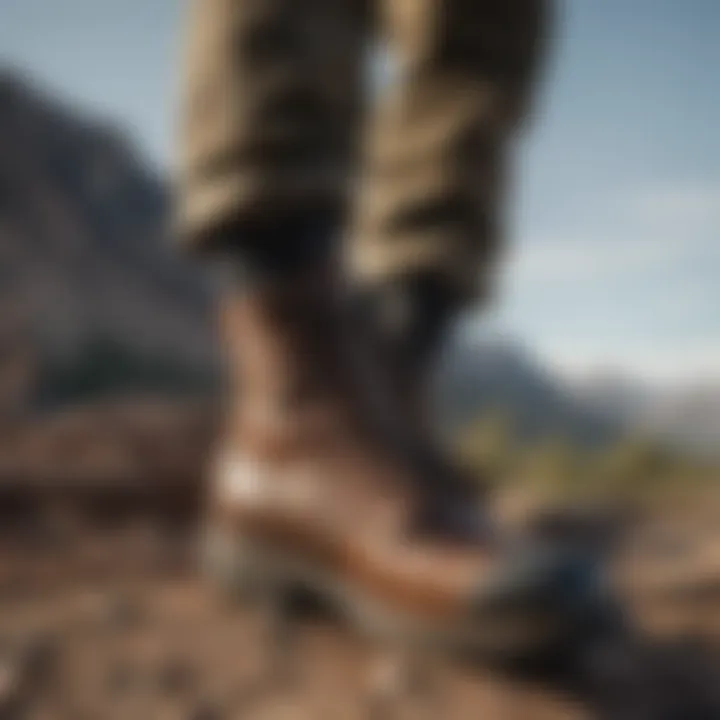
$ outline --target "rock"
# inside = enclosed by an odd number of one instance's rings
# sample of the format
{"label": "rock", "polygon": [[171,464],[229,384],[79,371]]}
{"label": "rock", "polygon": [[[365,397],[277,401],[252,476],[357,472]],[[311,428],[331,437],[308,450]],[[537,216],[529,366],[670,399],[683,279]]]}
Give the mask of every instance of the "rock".
{"label": "rock", "polygon": [[196,678],[195,668],[185,659],[176,656],[172,656],[163,661],[158,670],[157,677],[157,685],[161,693],[167,696],[177,696],[187,691],[192,689]]}
{"label": "rock", "polygon": [[9,661],[0,661],[0,720],[10,720],[17,712],[22,699],[21,686],[18,669]]}
{"label": "rock", "polygon": [[46,634],[30,638],[21,648],[19,652],[19,660],[22,670],[22,682],[30,685],[33,692],[43,685],[50,681],[58,665],[59,647],[57,640],[51,636]]}
{"label": "rock", "polygon": [[8,648],[0,662],[0,720],[14,720],[23,707],[40,696],[47,685],[52,679],[57,666],[58,646],[54,638],[48,635],[38,635],[25,640],[13,648]]}
{"label": "rock", "polygon": [[94,597],[85,614],[85,620],[89,620],[93,629],[114,630],[127,630],[137,627],[145,617],[145,609],[137,598],[127,594],[109,591],[101,593]]}
{"label": "rock", "polygon": [[186,716],[185,720],[222,720],[223,714],[217,705],[208,701],[198,703],[198,704],[191,708]]}
{"label": "rock", "polygon": [[126,695],[134,691],[138,687],[140,678],[136,668],[130,661],[116,661],[109,666],[105,680],[107,693],[114,697]]}

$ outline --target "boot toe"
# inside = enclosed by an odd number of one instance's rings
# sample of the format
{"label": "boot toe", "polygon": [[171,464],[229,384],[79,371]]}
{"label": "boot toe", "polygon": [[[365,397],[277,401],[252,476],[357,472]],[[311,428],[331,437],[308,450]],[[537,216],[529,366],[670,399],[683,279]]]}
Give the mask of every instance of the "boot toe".
{"label": "boot toe", "polygon": [[584,553],[554,549],[538,549],[520,552],[500,562],[497,569],[477,586],[472,603],[472,614],[481,629],[482,641],[498,651],[521,652],[559,641],[579,632],[590,621],[590,617],[601,603],[600,597],[603,593],[601,573],[596,559]]}

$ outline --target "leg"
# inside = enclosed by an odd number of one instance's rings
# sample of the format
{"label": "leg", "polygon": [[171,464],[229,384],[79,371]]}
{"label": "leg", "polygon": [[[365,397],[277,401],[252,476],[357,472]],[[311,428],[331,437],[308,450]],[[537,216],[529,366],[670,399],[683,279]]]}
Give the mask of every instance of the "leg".
{"label": "leg", "polygon": [[[550,632],[565,609],[553,590],[575,567],[552,557],[542,566],[489,555],[485,546],[470,541],[453,543],[417,517],[428,503],[424,478],[408,460],[404,439],[395,436],[395,415],[388,407],[385,379],[350,313],[343,281],[324,244],[313,243],[307,229],[333,223],[343,207],[359,73],[361,22],[349,0],[196,0],[186,116],[187,150],[181,182],[185,239],[198,250],[220,245],[261,276],[260,281],[233,285],[224,294],[221,326],[228,353],[227,368],[233,387],[226,425],[209,488],[207,527],[226,539],[214,551],[222,575],[234,588],[264,599],[267,608],[301,588],[334,605],[351,624],[388,644],[409,647],[417,642],[471,650],[496,641],[496,611],[517,608],[523,625],[528,601],[552,596],[541,624]],[[416,22],[441,5],[425,0],[398,0],[387,6],[393,30],[418,59],[398,110],[402,119],[409,109],[423,131],[397,144],[404,154],[421,140],[420,170],[434,171],[426,159],[443,160],[446,143],[435,140],[435,102],[440,99],[454,112],[438,119],[441,137],[453,138],[475,115],[475,86],[448,93],[464,74],[440,69],[421,82],[436,52],[438,18],[424,28]],[[448,191],[431,198],[431,223],[419,222],[418,205],[396,227],[425,228],[455,222],[448,212],[461,189],[455,173],[438,173]],[[572,582],[568,605],[585,589]],[[405,158],[390,154],[403,172]],[[395,189],[408,188],[408,176]],[[285,635],[274,640],[282,649]]]}
{"label": "leg", "polygon": [[205,250],[222,245],[270,264],[312,252],[315,230],[332,226],[343,210],[352,156],[351,150],[359,114],[364,17],[360,0],[196,0],[191,7],[182,115],[178,218],[180,238],[194,249]]}
{"label": "leg", "polygon": [[[547,0],[383,0],[384,22],[399,68],[399,77],[383,99],[370,130],[366,174],[350,248],[351,262],[362,283],[374,287],[410,286],[412,296],[431,286],[431,298],[411,297],[424,324],[444,324],[450,311],[462,302],[486,293],[499,240],[505,167],[521,119],[526,116],[543,33]],[[447,306],[446,314],[437,310]]]}

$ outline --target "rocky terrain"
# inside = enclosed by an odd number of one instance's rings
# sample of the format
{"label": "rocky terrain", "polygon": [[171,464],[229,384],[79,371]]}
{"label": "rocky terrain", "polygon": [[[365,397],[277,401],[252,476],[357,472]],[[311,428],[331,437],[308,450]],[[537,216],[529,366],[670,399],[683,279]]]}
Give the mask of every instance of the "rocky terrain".
{"label": "rocky terrain", "polygon": [[617,590],[631,611],[631,632],[578,650],[566,661],[519,669],[493,668],[413,655],[402,663],[372,642],[347,632],[329,617],[299,614],[282,637],[268,633],[267,619],[259,610],[237,606],[220,597],[198,579],[194,557],[194,517],[148,506],[139,510],[81,513],[74,504],[44,504],[43,512],[4,515],[0,529],[0,717],[15,719],[140,718],[190,720],[237,718],[434,718],[512,720],[582,720],[713,720],[720,717],[720,599],[717,524],[668,527],[664,525],[637,527],[617,561],[614,574]]}

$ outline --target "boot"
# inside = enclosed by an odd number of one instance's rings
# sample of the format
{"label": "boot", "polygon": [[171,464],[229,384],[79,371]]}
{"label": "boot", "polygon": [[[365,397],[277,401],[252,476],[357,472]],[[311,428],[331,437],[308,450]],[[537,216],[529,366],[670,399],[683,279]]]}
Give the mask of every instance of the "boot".
{"label": "boot", "polygon": [[537,550],[498,549],[459,534],[451,537],[424,521],[434,500],[434,485],[427,483],[408,460],[392,410],[392,394],[386,391],[352,319],[336,271],[327,266],[262,281],[249,289],[227,293],[222,308],[222,326],[230,363],[232,405],[214,471],[207,518],[206,560],[213,575],[245,596],[279,596],[300,587],[335,605],[355,626],[390,639],[437,643],[464,650],[521,651],[548,641],[572,625],[587,588],[587,567],[575,557]]}
{"label": "boot", "polygon": [[490,480],[476,471],[470,472],[453,459],[449,450],[441,444],[437,423],[433,418],[430,390],[434,371],[451,324],[458,314],[460,301],[442,281],[429,274],[412,277],[356,291],[354,302],[377,358],[377,364],[384,372],[402,420],[407,455],[416,458],[416,465],[434,499],[426,509],[425,523],[444,534],[484,543],[499,542],[499,532],[488,513]]}

